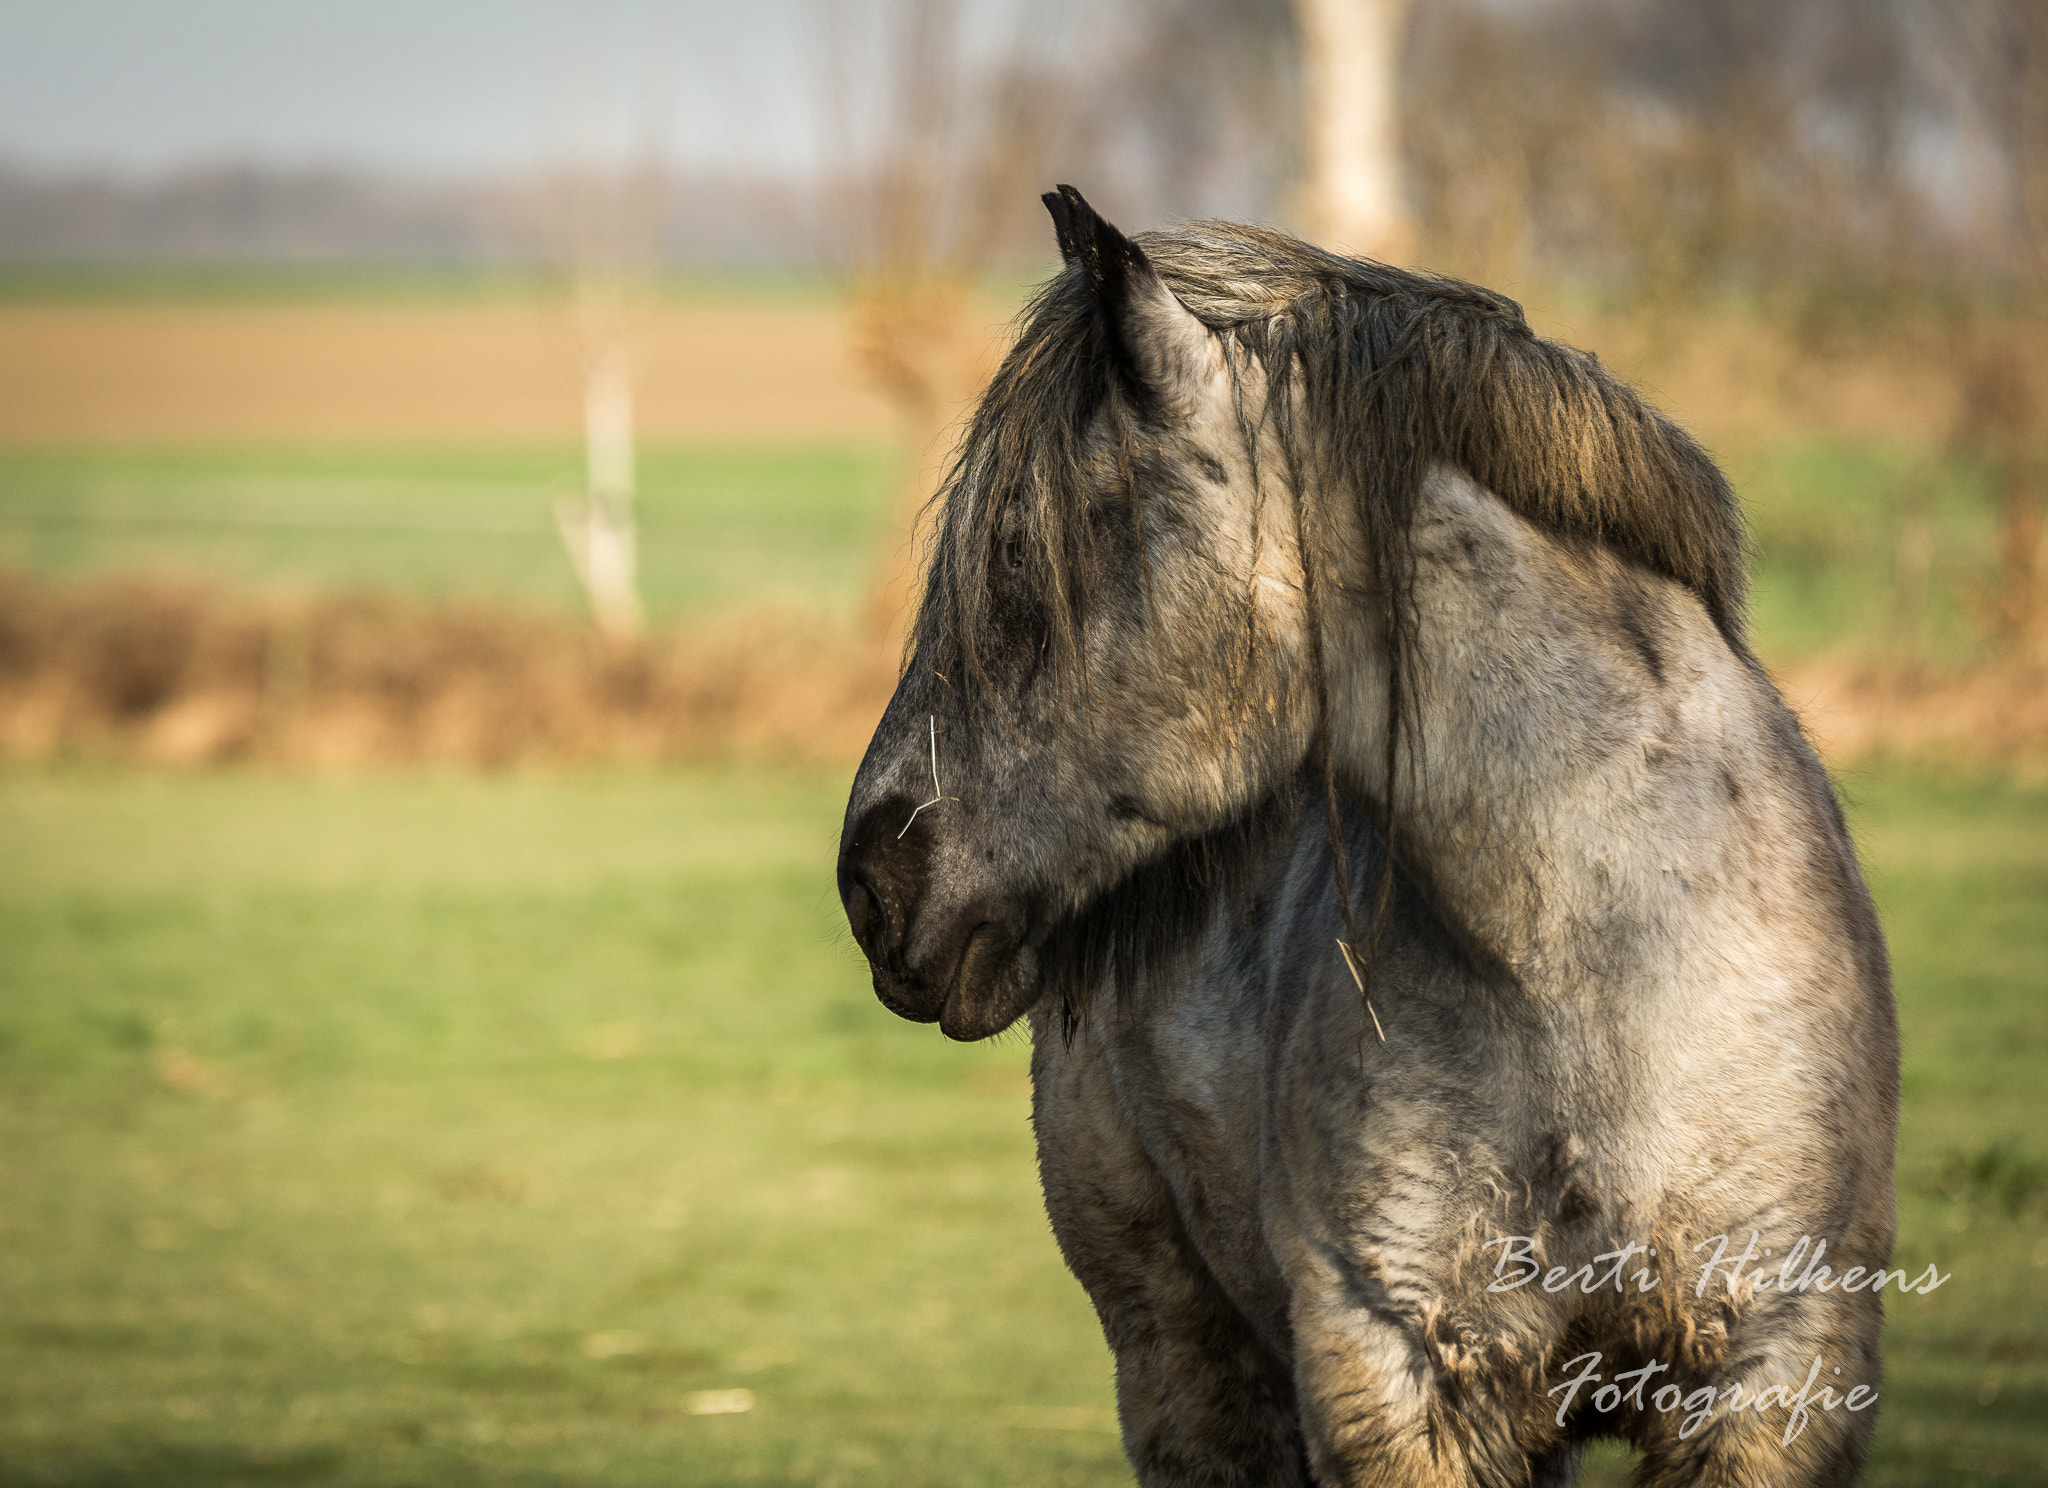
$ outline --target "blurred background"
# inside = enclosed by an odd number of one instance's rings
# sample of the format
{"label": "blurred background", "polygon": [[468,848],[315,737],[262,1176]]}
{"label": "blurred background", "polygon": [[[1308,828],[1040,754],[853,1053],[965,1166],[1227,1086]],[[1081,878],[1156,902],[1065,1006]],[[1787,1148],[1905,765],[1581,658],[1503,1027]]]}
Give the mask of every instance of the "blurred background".
{"label": "blurred background", "polygon": [[[1025,297],[1056,265],[1039,192],[1070,181],[1126,230],[1208,215],[1275,222],[1337,247],[1479,280],[1522,299],[1539,330],[1595,351],[1701,436],[1734,477],[1752,523],[1756,643],[1838,778],[1892,939],[1906,1052],[1898,1263],[1954,1273],[1939,1294],[1893,1301],[1874,1484],[2048,1482],[2048,999],[2048,0],[496,0],[0,1],[0,1484],[1124,1484],[1106,1351],[1039,1210],[1021,1039],[961,1049],[883,1012],[841,927],[830,869],[846,782],[891,686],[919,511]],[[1585,1481],[1623,1482],[1627,1454],[1603,1451]]]}

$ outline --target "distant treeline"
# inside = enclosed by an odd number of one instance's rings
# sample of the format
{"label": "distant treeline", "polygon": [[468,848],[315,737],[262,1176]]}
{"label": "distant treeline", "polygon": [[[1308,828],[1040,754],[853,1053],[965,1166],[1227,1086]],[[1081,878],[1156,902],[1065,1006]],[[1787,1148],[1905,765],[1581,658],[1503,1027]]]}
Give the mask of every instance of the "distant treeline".
{"label": "distant treeline", "polygon": [[[88,172],[44,173],[0,163],[0,259],[21,263],[74,263],[522,265],[560,258],[561,198],[574,187],[561,175],[476,181],[401,181],[340,168],[294,168],[231,163],[200,166],[145,180]],[[658,256],[675,263],[738,264],[817,262],[823,257],[813,192],[785,183],[677,175],[659,181]]]}
{"label": "distant treeline", "polygon": [[1427,238],[1448,268],[1485,279],[1581,277],[1664,303],[1789,283],[1870,305],[1977,283],[2004,305],[2041,296],[2048,273],[2048,0],[1416,0],[1405,67],[1404,114],[1410,185]]}
{"label": "distant treeline", "polygon": [[[1966,281],[2029,297],[2048,279],[2048,0],[1412,0],[1399,69],[1402,141],[1424,262],[1501,284],[1582,280],[1658,302],[1794,281],[1865,297]],[[673,263],[861,263],[877,257],[966,269],[1046,258],[1046,230],[1036,193],[1070,180],[1131,227],[1203,215],[1289,220],[1301,158],[1299,45],[1288,0],[1124,0],[1091,9],[1085,32],[1046,42],[1048,6],[1019,3],[1015,45],[974,52],[960,6],[902,3],[876,10],[884,35],[844,65],[886,103],[820,143],[814,179],[756,180],[665,172],[649,161],[605,187],[566,171],[498,181],[400,182],[340,171],[219,164],[147,181],[0,168],[0,260],[546,262],[589,248],[592,228]],[[725,100],[740,128],[749,100]]]}

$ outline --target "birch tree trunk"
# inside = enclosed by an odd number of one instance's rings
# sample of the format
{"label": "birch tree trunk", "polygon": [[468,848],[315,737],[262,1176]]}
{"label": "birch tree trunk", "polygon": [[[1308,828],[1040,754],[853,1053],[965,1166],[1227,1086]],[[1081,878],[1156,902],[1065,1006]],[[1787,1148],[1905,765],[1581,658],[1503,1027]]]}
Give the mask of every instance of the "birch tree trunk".
{"label": "birch tree trunk", "polygon": [[1403,35],[1412,0],[1293,0],[1302,53],[1306,174],[1299,209],[1304,234],[1314,242],[1341,251],[1398,263],[1413,253],[1417,233],[1403,194],[1398,122],[1398,70]]}
{"label": "birch tree trunk", "polygon": [[586,492],[579,498],[566,498],[557,504],[557,525],[589,600],[598,629],[612,640],[633,640],[643,629],[643,615],[637,589],[637,539],[634,515],[635,475],[633,383],[630,354],[624,335],[615,330],[590,334],[585,347]]}

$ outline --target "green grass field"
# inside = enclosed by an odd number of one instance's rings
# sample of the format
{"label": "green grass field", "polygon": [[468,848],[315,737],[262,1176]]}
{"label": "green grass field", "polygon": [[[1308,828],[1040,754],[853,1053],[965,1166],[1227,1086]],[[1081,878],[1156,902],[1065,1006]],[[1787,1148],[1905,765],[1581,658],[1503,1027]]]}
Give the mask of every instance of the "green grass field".
{"label": "green grass field", "polygon": [[1803,439],[1735,453],[1725,461],[1749,519],[1754,548],[1752,607],[1754,633],[1765,656],[1787,660],[1821,653],[1908,656],[1937,665],[1982,657],[1984,645],[1982,606],[1999,581],[1996,553],[1997,506],[1993,483],[1980,463],[1961,457],[1937,458],[1900,448]]}
{"label": "green grass field", "polygon": [[[1118,1480],[1106,1357],[1037,1209],[1020,1044],[961,1050],[880,1010],[839,930],[828,886],[839,783],[724,776],[358,783],[23,776],[0,786],[0,1194],[0,1483],[996,1483]],[[693,1391],[752,1390],[748,1414],[691,1415]]]}
{"label": "green grass field", "polygon": [[[196,573],[236,587],[299,591],[340,586],[388,588],[424,596],[485,598],[573,613],[582,601],[553,527],[552,503],[582,481],[581,451],[566,445],[516,449],[68,449],[0,451],[0,563],[51,576],[140,567]],[[1973,605],[1996,580],[1995,505],[1986,473],[1965,461],[1839,442],[1801,441],[1729,453],[1728,466],[1748,509],[1756,547],[1755,628],[1764,655],[1781,662],[1824,652],[1913,654],[1935,662],[1970,658],[1983,644]],[[796,604],[843,615],[855,609],[887,537],[898,472],[885,445],[657,447],[642,453],[640,509],[643,596],[657,621],[743,603]]]}
{"label": "green grass field", "polygon": [[[0,561],[32,573],[69,578],[111,569],[170,571],[211,579],[233,588],[300,592],[353,587],[575,612],[583,602],[554,526],[554,501],[581,488],[583,456],[576,446],[526,448],[16,450],[0,452]],[[657,447],[641,452],[638,510],[642,595],[653,618],[665,620],[745,603],[791,604],[843,614],[856,608],[870,579],[869,560],[885,542],[897,475],[890,451],[880,445]]]}
{"label": "green grass field", "polygon": [[[1035,1191],[1021,1043],[962,1048],[883,1012],[843,934],[829,879],[843,780],[730,774],[312,780],[241,774],[186,778],[59,772],[0,775],[0,1486],[62,1488],[267,1484],[1110,1485],[1129,1481],[1114,1433],[1109,1363],[1084,1298],[1059,1263]],[[1906,1050],[1899,1263],[1954,1273],[1938,1294],[1894,1301],[1874,1485],[2048,1482],[2048,1246],[2041,1099],[2048,1063],[2048,794],[1891,771],[1844,781],[1893,941]],[[1620,1456],[1605,1454],[1587,1481],[1619,1482]]]}

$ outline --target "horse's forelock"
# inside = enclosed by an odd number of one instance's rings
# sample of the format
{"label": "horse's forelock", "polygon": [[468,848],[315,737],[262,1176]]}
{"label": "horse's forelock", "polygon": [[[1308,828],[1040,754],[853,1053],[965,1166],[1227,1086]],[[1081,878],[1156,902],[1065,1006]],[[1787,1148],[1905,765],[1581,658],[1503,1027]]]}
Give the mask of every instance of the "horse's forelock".
{"label": "horse's forelock", "polygon": [[1087,542],[1085,510],[1090,492],[1088,434],[1111,387],[1110,372],[1092,324],[1094,312],[1079,271],[1070,269],[1047,284],[1024,312],[1019,340],[985,391],[938,496],[939,513],[926,589],[911,639],[915,648],[960,668],[970,690],[987,675],[982,658],[999,639],[990,602],[990,568],[1002,545],[1005,526],[1014,521],[1047,615],[1046,647],[1063,675],[1074,670],[1079,648],[1076,572]]}

